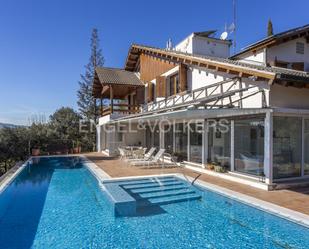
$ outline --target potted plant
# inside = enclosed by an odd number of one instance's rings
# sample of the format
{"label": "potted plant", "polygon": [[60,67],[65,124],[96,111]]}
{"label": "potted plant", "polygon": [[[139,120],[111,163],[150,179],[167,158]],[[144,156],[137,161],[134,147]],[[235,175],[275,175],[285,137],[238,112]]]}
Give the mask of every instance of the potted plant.
{"label": "potted plant", "polygon": [[216,165],[218,164],[214,162],[208,162],[207,166],[205,167],[209,170],[214,170]]}
{"label": "potted plant", "polygon": [[82,149],[80,141],[78,141],[77,146],[78,144],[77,148],[78,146],[78,153],[81,153]]}
{"label": "potted plant", "polygon": [[40,154],[40,148],[38,143],[36,141],[32,147],[31,152],[32,156],[39,156]]}
{"label": "potted plant", "polygon": [[75,140],[77,141],[73,141],[73,153],[76,154],[80,153],[81,152],[81,148],[79,140]]}
{"label": "potted plant", "polygon": [[225,172],[225,168],[220,165],[216,165],[214,168],[215,173],[216,172],[223,173]]}

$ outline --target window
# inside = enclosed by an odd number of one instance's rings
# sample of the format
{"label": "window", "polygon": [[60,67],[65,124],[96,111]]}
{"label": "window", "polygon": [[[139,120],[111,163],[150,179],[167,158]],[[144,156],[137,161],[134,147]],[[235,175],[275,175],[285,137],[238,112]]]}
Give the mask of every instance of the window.
{"label": "window", "polygon": [[208,141],[208,162],[212,164],[217,164],[226,167],[229,171],[230,167],[230,143],[231,145],[230,138],[230,124],[227,125],[227,128],[221,127],[219,124],[216,126],[209,124]]}
{"label": "window", "polygon": [[117,132],[117,142],[123,142],[123,135],[122,131],[118,131],[120,132]]}
{"label": "window", "polygon": [[177,123],[179,124],[175,124],[175,154],[177,155],[179,160],[183,161],[187,160],[187,154],[188,136],[188,132],[187,125],[183,123]]}
{"label": "window", "polygon": [[202,149],[203,151],[202,143],[203,123],[198,123],[196,124],[190,124],[190,161],[198,163],[202,163]]}
{"label": "window", "polygon": [[171,124],[169,124],[164,126],[164,147],[167,153],[172,153],[173,151],[173,125]]}
{"label": "window", "polygon": [[296,42],[296,53],[300,54],[304,54],[304,43],[300,42]]}
{"label": "window", "polygon": [[170,76],[169,81],[169,95],[171,96],[176,94],[180,92],[179,77],[179,75],[177,74]]}
{"label": "window", "polygon": [[262,175],[264,171],[263,167],[264,163],[264,119],[260,118],[260,119],[254,118],[256,119],[235,120],[235,137],[234,141],[235,159],[235,171],[255,175]]}
{"label": "window", "polygon": [[307,119],[306,118],[304,125],[304,152],[305,150],[304,157],[304,173],[305,175],[309,175],[309,153],[305,153],[309,151],[309,120]]}
{"label": "window", "polygon": [[158,150],[160,147],[160,132],[159,125],[157,125],[154,127],[153,138],[153,146],[157,148]]}
{"label": "window", "polygon": [[302,118],[286,117],[274,117],[273,126],[273,169],[274,179],[293,177],[297,177],[301,175],[301,160],[302,142],[301,138],[302,134]]}
{"label": "window", "polygon": [[151,129],[148,125],[146,128],[145,134],[146,132],[146,147],[149,148],[153,147],[153,134]]}

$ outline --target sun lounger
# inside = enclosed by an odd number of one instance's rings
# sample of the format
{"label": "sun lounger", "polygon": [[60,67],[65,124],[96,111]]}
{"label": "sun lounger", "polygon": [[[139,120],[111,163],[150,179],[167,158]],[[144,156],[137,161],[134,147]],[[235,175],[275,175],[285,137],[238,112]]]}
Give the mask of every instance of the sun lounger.
{"label": "sun lounger", "polygon": [[141,161],[147,161],[151,159],[156,149],[155,147],[152,147],[144,156],[143,158],[134,158],[130,159],[132,158],[127,159],[128,162]]}
{"label": "sun lounger", "polygon": [[146,166],[146,164],[149,168],[150,165],[159,165],[161,163],[160,160],[163,155],[165,151],[165,149],[160,149],[154,157],[148,160],[145,160],[133,161],[129,164],[131,165],[136,166]]}

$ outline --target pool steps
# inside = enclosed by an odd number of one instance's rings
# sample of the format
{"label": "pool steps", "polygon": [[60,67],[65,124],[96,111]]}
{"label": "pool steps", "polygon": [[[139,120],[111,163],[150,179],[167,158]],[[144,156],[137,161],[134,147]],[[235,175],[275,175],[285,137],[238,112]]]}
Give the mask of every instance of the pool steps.
{"label": "pool steps", "polygon": [[107,192],[115,207],[115,216],[130,216],[135,214],[139,208],[144,208],[148,206],[158,206],[181,202],[196,200],[200,199],[201,195],[187,182],[173,176],[171,177],[154,177],[137,179],[121,180],[110,181],[103,183]]}

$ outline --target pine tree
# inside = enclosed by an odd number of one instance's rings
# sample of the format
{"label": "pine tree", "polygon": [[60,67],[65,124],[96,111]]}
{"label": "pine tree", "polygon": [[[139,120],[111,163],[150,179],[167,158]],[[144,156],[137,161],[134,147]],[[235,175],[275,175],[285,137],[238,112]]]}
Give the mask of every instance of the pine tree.
{"label": "pine tree", "polygon": [[88,63],[85,67],[86,70],[84,74],[81,74],[81,79],[79,82],[79,89],[77,93],[78,100],[77,102],[79,109],[79,111],[83,118],[96,121],[98,116],[98,104],[96,100],[92,95],[92,83],[96,67],[102,67],[104,64],[104,58],[102,54],[102,50],[100,49],[99,42],[98,31],[95,27],[92,32],[91,43],[91,55]]}
{"label": "pine tree", "polygon": [[273,34],[273,25],[271,19],[269,19],[268,23],[267,32],[267,36],[272,36]]}

